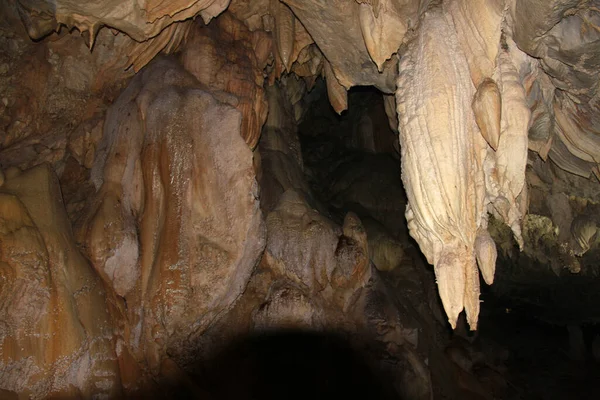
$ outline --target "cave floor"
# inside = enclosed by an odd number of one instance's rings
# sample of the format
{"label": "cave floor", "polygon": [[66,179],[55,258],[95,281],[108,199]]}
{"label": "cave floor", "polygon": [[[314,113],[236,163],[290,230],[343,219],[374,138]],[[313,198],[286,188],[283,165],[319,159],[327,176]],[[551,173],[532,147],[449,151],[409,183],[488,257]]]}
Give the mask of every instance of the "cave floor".
{"label": "cave floor", "polygon": [[[510,353],[505,363],[506,369],[503,374],[514,395],[511,399],[552,400],[577,399],[600,399],[600,364],[593,360],[590,350],[584,361],[574,361],[569,355],[569,341],[566,327],[546,324],[532,317],[526,309],[510,309],[498,300],[486,295],[482,308],[482,317],[480,321],[479,338],[483,341],[491,339]],[[590,338],[586,336],[587,349],[590,345]],[[584,327],[584,333],[593,329]]]}

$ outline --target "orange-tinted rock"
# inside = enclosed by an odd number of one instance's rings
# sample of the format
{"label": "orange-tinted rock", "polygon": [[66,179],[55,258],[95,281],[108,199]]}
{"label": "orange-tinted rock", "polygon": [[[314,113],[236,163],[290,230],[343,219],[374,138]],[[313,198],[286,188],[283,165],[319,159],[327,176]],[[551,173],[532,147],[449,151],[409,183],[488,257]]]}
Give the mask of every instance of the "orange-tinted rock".
{"label": "orange-tinted rock", "polygon": [[91,174],[98,190],[87,226],[87,243],[94,266],[114,290],[127,301],[127,316],[131,331],[126,340],[137,360],[144,359],[156,373],[167,350],[175,359],[185,356],[185,348],[192,345],[194,337],[201,334],[217,315],[228,310],[243,290],[264,246],[264,226],[258,200],[251,151],[240,135],[242,115],[238,110],[219,101],[173,60],[159,59],[141,71],[109,111],[104,126],[104,136]]}
{"label": "orange-tinted rock", "polygon": [[100,280],[75,246],[61,196],[57,178],[47,165],[42,165],[9,178],[0,189],[0,274],[2,281],[0,288],[0,375],[0,387],[23,396],[29,395],[38,398],[49,396],[78,396],[89,398],[92,394],[117,395],[119,391],[119,369],[114,350],[112,321],[107,309],[104,288]]}
{"label": "orange-tinted rock", "polygon": [[46,0],[17,1],[17,5],[23,23],[32,39],[39,39],[54,31],[60,23],[70,28],[76,27],[79,31],[87,33],[90,47],[94,44],[98,30],[105,26],[117,29],[125,33],[137,41],[142,41],[155,36],[168,26],[176,22],[185,20],[200,14],[206,23],[223,11],[230,4],[228,0],[201,1],[187,0],[168,1],[164,0],[152,0],[139,4],[135,1],[108,0],[99,4],[85,2],[83,3],[70,0],[60,0],[56,2],[50,2]]}
{"label": "orange-tinted rock", "polygon": [[263,88],[263,70],[266,65],[268,54],[268,47],[262,48],[270,45],[270,40],[266,33],[260,31],[254,32],[249,31],[244,24],[236,19],[230,13],[225,13],[208,26],[195,25],[181,56],[184,67],[189,71],[203,84],[209,87],[212,91],[228,93],[234,96],[228,102],[240,111],[242,116],[241,134],[251,149],[255,147],[260,136],[261,129],[267,117],[267,104],[265,100]]}
{"label": "orange-tinted rock", "polygon": [[89,167],[94,153],[93,143],[97,141],[97,137],[81,137],[78,127],[97,122],[97,116],[104,112],[112,98],[120,90],[119,86],[132,75],[132,71],[125,71],[127,60],[125,52],[132,40],[122,35],[116,36],[106,29],[97,36],[100,42],[91,53],[77,32],[56,34],[46,41],[34,43],[27,36],[17,19],[16,11],[11,9],[9,5],[3,4],[0,12],[4,18],[0,22],[0,77],[0,166],[4,168],[15,166],[24,169],[46,162],[50,163],[60,177],[64,163],[71,152],[82,165]]}

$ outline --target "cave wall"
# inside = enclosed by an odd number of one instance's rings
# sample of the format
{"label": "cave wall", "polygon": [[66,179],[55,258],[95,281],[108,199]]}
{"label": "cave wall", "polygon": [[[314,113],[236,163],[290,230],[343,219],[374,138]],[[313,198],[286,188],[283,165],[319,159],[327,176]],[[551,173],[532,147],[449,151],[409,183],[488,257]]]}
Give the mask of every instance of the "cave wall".
{"label": "cave wall", "polygon": [[[438,354],[445,339],[435,293],[421,288],[428,277],[416,251],[398,250],[393,262],[383,253],[404,243],[404,224],[434,269],[440,297],[450,325],[455,327],[464,308],[472,329],[478,325],[480,272],[486,284],[498,279],[497,292],[522,298],[510,288],[515,283],[533,287],[551,281],[568,299],[579,282],[592,287],[597,282],[598,128],[598,5],[591,1],[351,1],[209,1],[76,3],[70,1],[20,0],[3,3],[4,18],[0,24],[0,195],[1,221],[1,389],[14,396],[114,396],[150,388],[163,376],[199,390],[181,371],[229,337],[276,328],[332,329],[357,333],[383,346],[403,367],[398,391],[422,399],[441,386],[451,391],[460,389],[442,379],[447,360]],[[350,87],[370,85],[381,90],[386,114],[364,114],[349,124],[354,133],[352,146],[374,153],[400,154],[406,201],[399,186],[373,186],[370,174],[352,182],[360,169],[387,170],[392,183],[393,163],[363,164],[326,172],[333,185],[325,203],[308,182],[297,130],[317,92],[326,95],[336,114],[348,109]],[[388,282],[386,272],[419,289],[410,296]],[[560,324],[598,321],[594,312],[584,310],[574,318],[553,321]],[[371,136],[387,123],[399,138],[390,144],[384,136]],[[356,209],[332,216],[327,201],[339,209]],[[393,375],[396,367],[387,366],[382,373]],[[416,331],[429,332],[420,341]]]}

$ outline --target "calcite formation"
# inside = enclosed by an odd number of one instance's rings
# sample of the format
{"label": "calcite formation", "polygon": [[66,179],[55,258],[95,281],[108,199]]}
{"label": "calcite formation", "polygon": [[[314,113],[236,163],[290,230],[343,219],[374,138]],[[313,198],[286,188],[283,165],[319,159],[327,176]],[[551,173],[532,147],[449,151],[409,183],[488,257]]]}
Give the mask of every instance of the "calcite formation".
{"label": "calcite formation", "polygon": [[[394,61],[389,62],[380,73],[376,64],[372,61],[363,38],[363,32],[356,18],[359,14],[360,5],[354,0],[337,0],[329,2],[313,2],[305,0],[287,0],[283,2],[290,7],[296,17],[300,20],[331,65],[334,73],[341,86],[347,89],[354,85],[373,85],[385,92],[390,93],[394,90]],[[383,43],[377,43],[382,47]]]}
{"label": "calcite formation", "polygon": [[452,326],[454,327],[459,314],[465,307],[471,324],[476,324],[479,308],[479,282],[474,251],[474,245],[478,228],[484,215],[483,199],[484,172],[480,161],[483,138],[478,132],[470,105],[474,90],[466,61],[460,49],[457,35],[452,25],[440,11],[432,11],[425,14],[419,35],[405,54],[400,67],[401,72],[396,99],[398,108],[403,181],[408,195],[407,218],[410,230],[430,263],[434,264],[441,298]]}
{"label": "calcite formation", "polygon": [[[500,43],[501,13],[490,13],[489,18],[497,39],[495,52],[484,40],[494,36],[481,29],[480,36],[466,34],[465,29],[468,8],[462,1],[449,3],[449,14],[434,10],[426,12],[415,40],[411,42],[401,60],[397,95],[403,178],[409,200],[406,214],[411,234],[417,241],[429,262],[434,265],[440,293],[450,324],[454,327],[459,314],[465,308],[471,328],[475,329],[479,311],[479,280],[476,262],[486,282],[492,284],[496,259],[495,245],[487,230],[488,210],[497,215],[511,227],[522,247],[521,222],[524,212],[522,201],[526,199],[525,166],[527,159],[527,130],[529,126],[529,110],[526,105],[525,92],[513,61],[513,53],[518,51]],[[477,21],[484,27],[488,21]]]}
{"label": "calcite formation", "polygon": [[135,78],[108,112],[103,137],[92,173],[98,192],[90,210],[86,231],[87,245],[94,265],[98,272],[127,304],[127,316],[131,329],[125,340],[139,358],[145,360],[152,369],[158,370],[165,353],[185,355],[183,349],[193,336],[201,334],[217,315],[227,310],[242,292],[264,246],[264,225],[257,198],[257,188],[252,163],[252,153],[240,135],[241,113],[205,91],[195,77],[170,60],[162,59],[155,62]]}
{"label": "calcite formation", "polygon": [[354,298],[355,292],[363,287],[369,279],[371,272],[368,255],[368,245],[364,228],[356,215],[350,213],[346,216],[341,231],[334,223],[310,208],[304,199],[291,189],[283,194],[277,208],[267,216],[267,227],[271,233],[267,241],[266,256],[272,267],[296,285],[306,289],[309,294],[319,293],[329,302],[336,304],[343,310],[347,310]]}
{"label": "calcite formation", "polygon": [[408,0],[398,1],[385,0],[381,1],[357,1],[359,4],[359,17],[362,35],[366,46],[370,56],[377,66],[379,71],[382,72],[386,61],[390,59],[398,50],[404,39],[405,33],[416,26],[419,5],[419,1]]}
{"label": "calcite formation", "polygon": [[239,133],[253,150],[256,145],[267,116],[267,106],[264,96],[263,83],[264,85],[263,71],[268,61],[272,44],[271,39],[262,31],[250,32],[244,24],[229,13],[224,13],[218,20],[206,27],[202,27],[197,24],[191,29],[190,37],[181,52],[181,58],[184,68],[190,72],[203,84],[209,87],[214,91],[226,93],[231,96],[223,96],[222,101],[227,101],[241,112],[242,122]]}
{"label": "calcite formation", "polygon": [[88,2],[33,0],[16,1],[20,16],[30,36],[34,39],[40,39],[57,29],[62,25],[87,33],[91,48],[98,32],[104,26],[108,26],[123,32],[137,41],[143,41],[158,34],[173,23],[185,20],[198,14],[203,18],[206,23],[226,9],[229,4],[229,0],[218,0],[196,1],[180,0],[176,1],[152,0],[139,3],[135,1],[122,2],[118,1],[106,2],[99,4]]}
{"label": "calcite formation", "polygon": [[120,395],[120,381],[119,362],[114,346],[114,327],[102,281],[94,272],[92,267],[76,247],[61,197],[57,177],[47,163],[24,172],[13,169],[6,171],[6,180],[0,187],[0,375],[1,387],[9,392],[35,398],[58,397],[90,397],[95,394],[112,397]]}

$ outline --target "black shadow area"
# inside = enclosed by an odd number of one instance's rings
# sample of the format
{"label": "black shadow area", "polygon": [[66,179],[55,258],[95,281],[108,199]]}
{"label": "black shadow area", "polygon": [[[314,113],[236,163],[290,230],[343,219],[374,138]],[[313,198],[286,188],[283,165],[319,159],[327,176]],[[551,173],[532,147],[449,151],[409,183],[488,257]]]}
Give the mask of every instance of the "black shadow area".
{"label": "black shadow area", "polygon": [[386,374],[373,367],[376,363],[372,358],[368,357],[361,344],[352,343],[341,335],[329,333],[294,331],[280,331],[269,333],[256,334],[233,342],[209,359],[199,362],[188,371],[192,382],[201,390],[202,394],[192,393],[189,388],[177,387],[161,387],[164,394],[163,398],[202,398],[218,400],[323,399],[398,399],[392,384]]}

